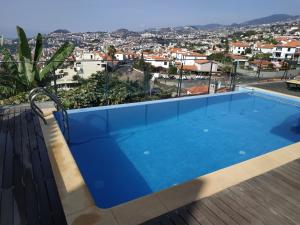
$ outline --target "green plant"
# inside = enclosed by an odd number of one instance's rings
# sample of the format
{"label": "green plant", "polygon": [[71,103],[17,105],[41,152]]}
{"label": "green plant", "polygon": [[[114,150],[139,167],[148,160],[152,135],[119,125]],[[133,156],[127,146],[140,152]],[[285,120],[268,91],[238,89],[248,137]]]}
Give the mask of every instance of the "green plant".
{"label": "green plant", "polygon": [[17,62],[13,57],[8,49],[2,49],[3,59],[3,67],[5,74],[0,77],[0,87],[5,87],[7,92],[12,92],[10,93],[16,94],[23,91],[27,91],[34,87],[39,86],[44,86],[47,77],[50,73],[55,71],[74,50],[74,45],[68,42],[64,43],[45,64],[43,68],[39,65],[39,61],[41,57],[43,49],[43,39],[40,33],[37,36],[35,45],[34,54],[32,55],[25,32],[21,27],[17,26],[17,31],[19,42],[18,47],[18,51]]}

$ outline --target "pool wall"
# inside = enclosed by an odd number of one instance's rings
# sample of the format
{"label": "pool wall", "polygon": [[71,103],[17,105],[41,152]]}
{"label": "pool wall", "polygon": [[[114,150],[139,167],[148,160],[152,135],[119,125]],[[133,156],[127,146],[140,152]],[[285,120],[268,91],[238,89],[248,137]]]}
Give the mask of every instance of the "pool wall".
{"label": "pool wall", "polygon": [[[60,196],[68,223],[73,225],[78,224],[85,224],[88,220],[91,224],[132,225],[139,224],[162,214],[192,202],[211,195],[241,182],[271,170],[296,159],[300,158],[300,142],[240,163],[197,178],[192,181],[137,199],[109,209],[99,209],[95,204],[67,144],[53,115],[47,117],[48,126],[41,122],[43,133],[59,192]],[[73,113],[82,111],[99,110],[99,107],[91,109],[80,109],[69,113]],[[121,105],[119,106],[108,106],[100,109],[107,109],[117,107],[126,107],[129,105]],[[183,100],[191,98],[206,98],[207,96],[197,96],[181,98]],[[168,100],[160,100],[158,102],[173,101],[178,101],[178,99],[172,99]],[[138,105],[144,105],[145,103],[133,103],[129,106]],[[287,97],[286,95],[276,94],[280,97]],[[274,94],[272,92],[262,91],[266,93]],[[147,104],[152,104],[158,101],[146,103]]]}

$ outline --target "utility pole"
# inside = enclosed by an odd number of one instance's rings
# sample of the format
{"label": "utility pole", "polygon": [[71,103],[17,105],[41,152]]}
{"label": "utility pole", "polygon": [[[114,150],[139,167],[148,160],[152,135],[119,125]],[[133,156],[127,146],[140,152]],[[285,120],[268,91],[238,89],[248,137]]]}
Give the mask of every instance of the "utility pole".
{"label": "utility pole", "polygon": [[211,83],[212,71],[213,65],[213,61],[211,61],[211,65],[209,74],[209,78],[208,89],[208,95],[210,92],[210,87]]}

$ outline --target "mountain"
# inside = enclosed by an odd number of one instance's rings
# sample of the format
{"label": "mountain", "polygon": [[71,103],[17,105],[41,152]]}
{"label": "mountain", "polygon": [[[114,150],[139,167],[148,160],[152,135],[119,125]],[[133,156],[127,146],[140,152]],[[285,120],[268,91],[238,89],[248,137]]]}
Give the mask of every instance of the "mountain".
{"label": "mountain", "polygon": [[269,16],[260,18],[247,21],[240,24],[241,25],[255,25],[270,24],[278,22],[284,22],[292,20],[299,19],[300,17],[300,16],[295,16],[284,14],[274,14]]}
{"label": "mountain", "polygon": [[124,38],[130,36],[137,36],[141,35],[137,32],[127,30],[129,29],[125,29],[121,28],[123,29],[119,29],[111,33],[111,34],[113,37]]}
{"label": "mountain", "polygon": [[60,33],[64,34],[71,33],[69,30],[63,29],[58,29],[52,32],[53,33]]}
{"label": "mountain", "polygon": [[191,27],[193,27],[200,30],[213,30],[224,27],[224,25],[218,24],[207,24],[205,25],[195,25]]}
{"label": "mountain", "polygon": [[[234,23],[230,25],[224,25],[215,23],[202,25],[197,25],[185,26],[175,27],[175,30],[181,32],[186,32],[196,30],[216,30],[222,28],[229,28],[247,26],[251,25],[255,25],[270,24],[280,22],[285,22],[300,19],[300,16],[295,16],[284,14],[275,14],[269,16],[255,19],[240,23]],[[161,32],[167,31],[171,31],[173,29],[171,28],[163,28],[165,29],[160,29]]]}

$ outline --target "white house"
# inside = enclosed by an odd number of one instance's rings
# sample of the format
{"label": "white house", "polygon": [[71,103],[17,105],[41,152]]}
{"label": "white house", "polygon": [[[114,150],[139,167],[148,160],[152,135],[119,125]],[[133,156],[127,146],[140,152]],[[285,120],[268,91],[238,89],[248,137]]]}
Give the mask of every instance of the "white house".
{"label": "white house", "polygon": [[215,62],[207,60],[203,59],[205,60],[196,60],[194,64],[192,65],[182,65],[184,66],[179,65],[177,66],[178,70],[183,69],[183,71],[188,72],[198,72],[209,73],[212,68],[212,70],[213,73],[216,73],[218,69],[218,64]]}
{"label": "white house", "polygon": [[124,61],[125,59],[125,54],[121,52],[117,52],[115,55],[115,58],[119,61]]}
{"label": "white house", "polygon": [[217,72],[218,68],[218,64],[215,62],[207,60],[196,60],[195,63],[198,72],[210,72],[211,68],[213,73]]}
{"label": "white house", "polygon": [[161,68],[159,67],[167,69],[170,67],[170,63],[169,59],[161,56],[155,55],[146,55],[148,56],[144,56],[144,58],[145,62],[149,63],[156,68]]}
{"label": "white house", "polygon": [[230,46],[229,50],[231,53],[239,55],[241,54],[245,54],[246,49],[251,47],[250,46],[248,43],[242,42],[232,42],[231,44],[230,42],[229,48]]}
{"label": "white house", "polygon": [[183,63],[185,65],[194,65],[196,60],[206,60],[208,56],[194,52],[178,52],[176,55],[176,59],[175,59],[177,63]]}
{"label": "white house", "polygon": [[94,51],[96,52],[76,52],[76,60],[75,65],[77,72],[78,70],[78,75],[85,79],[90,77],[93,74],[99,72],[104,71],[107,65],[107,61],[108,57],[105,53]]}
{"label": "white house", "polygon": [[300,41],[294,40],[289,40],[287,41],[283,41],[275,46],[274,45],[273,52],[273,58],[278,59],[293,59],[295,55],[295,53],[300,51]]}
{"label": "white house", "polygon": [[273,52],[274,45],[272,44],[266,44],[260,43],[256,43],[253,48],[256,52],[258,52],[268,54],[272,54]]}

